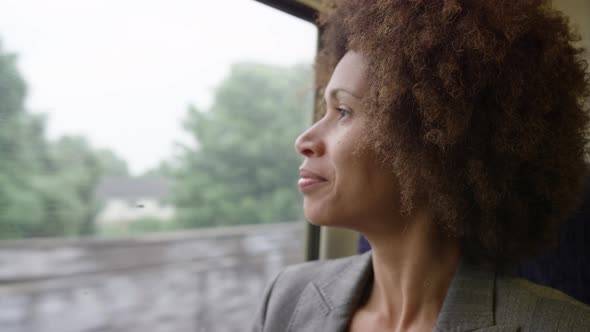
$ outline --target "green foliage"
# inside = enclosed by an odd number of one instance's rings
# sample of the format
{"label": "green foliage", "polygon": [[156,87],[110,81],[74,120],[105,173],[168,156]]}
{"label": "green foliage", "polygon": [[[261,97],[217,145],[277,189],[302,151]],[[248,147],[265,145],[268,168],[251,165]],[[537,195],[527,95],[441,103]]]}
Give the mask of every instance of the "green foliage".
{"label": "green foliage", "polygon": [[174,172],[171,165],[169,161],[164,160],[160,162],[157,166],[144,172],[141,176],[142,177],[159,177],[168,178],[172,177]]}
{"label": "green foliage", "polygon": [[[56,180],[65,188],[66,192],[60,194],[60,199],[65,200],[69,194],[73,197],[68,201],[73,202],[77,198],[77,206],[82,207],[81,213],[62,216],[61,222],[75,227],[67,227],[66,232],[60,234],[67,235],[71,234],[88,235],[93,234],[95,230],[93,222],[98,211],[98,206],[94,196],[95,189],[104,175],[128,175],[128,169],[126,163],[118,158],[110,151],[93,149],[84,138],[67,136],[61,138],[49,147],[51,173],[47,175]],[[76,219],[72,220],[63,217],[73,217]]]}
{"label": "green foliage", "polygon": [[311,70],[305,66],[282,68],[259,64],[243,63],[233,66],[229,75],[215,91],[214,103],[209,111],[203,112],[191,107],[184,122],[184,128],[193,137],[196,148],[186,147],[179,157],[175,174],[174,198],[180,224],[192,227],[278,222],[301,220],[301,198],[296,186],[300,160],[293,147],[294,140],[307,124],[312,103]]}
{"label": "green foliage", "polygon": [[24,98],[26,94],[26,85],[16,66],[16,56],[12,54],[5,54],[0,46],[0,100],[2,101],[0,104],[0,121],[4,121],[7,119],[12,119],[22,111],[23,107]]}
{"label": "green foliage", "polygon": [[61,236],[74,236],[94,233],[93,220],[97,210],[93,195],[95,187],[101,177],[107,174],[124,175],[128,173],[126,164],[109,151],[96,151],[81,137],[65,137],[56,142],[50,142],[45,138],[46,118],[42,115],[32,114],[25,111],[24,102],[26,95],[26,85],[17,68],[15,56],[5,53],[0,50],[0,239],[34,237]]}

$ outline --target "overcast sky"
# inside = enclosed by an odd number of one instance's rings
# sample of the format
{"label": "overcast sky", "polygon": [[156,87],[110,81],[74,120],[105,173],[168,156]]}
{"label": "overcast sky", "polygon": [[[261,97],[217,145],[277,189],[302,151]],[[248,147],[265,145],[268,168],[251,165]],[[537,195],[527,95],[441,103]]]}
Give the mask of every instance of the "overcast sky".
{"label": "overcast sky", "polygon": [[316,30],[313,25],[250,0],[0,0],[0,39],[4,48],[19,55],[18,65],[29,86],[27,106],[30,110],[49,114],[49,136],[53,139],[65,134],[85,135],[95,147],[111,149],[128,161],[134,173],[141,173],[171,155],[174,141],[185,141],[179,125],[189,103],[205,109],[209,105],[213,88],[227,75],[230,64],[246,60],[282,65],[311,62],[315,53]]}

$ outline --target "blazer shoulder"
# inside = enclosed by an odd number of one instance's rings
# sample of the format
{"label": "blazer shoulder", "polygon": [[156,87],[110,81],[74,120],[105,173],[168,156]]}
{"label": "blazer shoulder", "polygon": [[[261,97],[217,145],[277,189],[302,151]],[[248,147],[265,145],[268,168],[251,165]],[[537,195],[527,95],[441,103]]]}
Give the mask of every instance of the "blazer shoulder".
{"label": "blazer shoulder", "polygon": [[530,327],[530,331],[590,331],[590,307],[576,300],[557,290],[530,282],[526,280],[517,278],[499,278],[497,282],[496,307],[496,320],[501,323],[518,322]]}

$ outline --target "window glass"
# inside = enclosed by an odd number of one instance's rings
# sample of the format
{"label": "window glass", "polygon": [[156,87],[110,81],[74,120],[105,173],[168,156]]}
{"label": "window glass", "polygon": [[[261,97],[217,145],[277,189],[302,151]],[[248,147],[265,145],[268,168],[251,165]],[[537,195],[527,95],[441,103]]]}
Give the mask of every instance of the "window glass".
{"label": "window glass", "polygon": [[300,160],[293,147],[294,138],[311,122],[313,78],[311,63],[316,51],[316,26],[254,1],[238,0],[195,1],[191,0],[75,1],[4,0],[0,4],[0,250],[1,311],[15,314],[0,316],[0,330],[23,331],[182,331],[243,330],[269,278],[285,265],[303,260],[304,227],[300,195],[296,187]]}

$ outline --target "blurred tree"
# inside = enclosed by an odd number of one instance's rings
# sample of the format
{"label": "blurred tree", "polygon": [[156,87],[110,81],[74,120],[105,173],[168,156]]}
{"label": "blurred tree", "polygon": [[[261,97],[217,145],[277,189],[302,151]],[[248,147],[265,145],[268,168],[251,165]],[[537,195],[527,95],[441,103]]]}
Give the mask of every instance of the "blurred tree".
{"label": "blurred tree", "polygon": [[260,64],[243,63],[232,66],[230,74],[215,91],[214,103],[207,113],[190,106],[183,126],[194,140],[194,147],[184,146],[175,166],[174,200],[177,208],[177,218],[181,224],[191,227],[280,222],[302,220],[301,201],[296,185],[300,160],[293,147],[294,140],[310,119],[312,103],[312,76],[309,66],[300,65],[289,68],[283,68]]}
{"label": "blurred tree", "polygon": [[4,52],[0,46],[0,239],[31,237],[60,236],[71,236],[93,233],[93,219],[97,209],[93,196],[95,187],[101,177],[107,174],[121,175],[129,174],[126,163],[115,156],[112,152],[103,150],[95,151],[82,137],[65,137],[53,143],[46,140],[46,116],[38,114],[32,114],[25,111],[26,85],[16,66],[16,56]]}
{"label": "blurred tree", "polygon": [[15,55],[4,53],[0,46],[0,176],[0,237],[3,238],[19,236],[23,229],[30,229],[41,223],[43,218],[43,203],[40,197],[36,193],[30,176],[38,164],[30,162],[36,158],[31,155],[30,149],[24,148],[29,144],[25,140],[30,133],[34,132],[33,127],[41,122],[40,118],[27,117],[24,112],[24,99],[26,95],[26,85],[17,68]]}
{"label": "blurred tree", "polygon": [[66,223],[71,227],[64,228],[65,234],[72,234],[89,235],[94,233],[94,220],[99,208],[94,196],[95,189],[102,178],[107,175],[112,176],[125,176],[129,173],[127,164],[116,156],[113,152],[106,150],[94,150],[83,137],[75,136],[66,136],[61,138],[49,148],[52,173],[48,174],[52,179],[58,179],[62,186],[73,193],[72,198],[77,200],[78,213],[67,216],[62,215],[60,219],[62,223]]}
{"label": "blurred tree", "polygon": [[174,171],[173,171],[171,163],[169,161],[163,160],[157,166],[147,170],[140,176],[143,177],[161,177],[168,178],[173,177]]}

